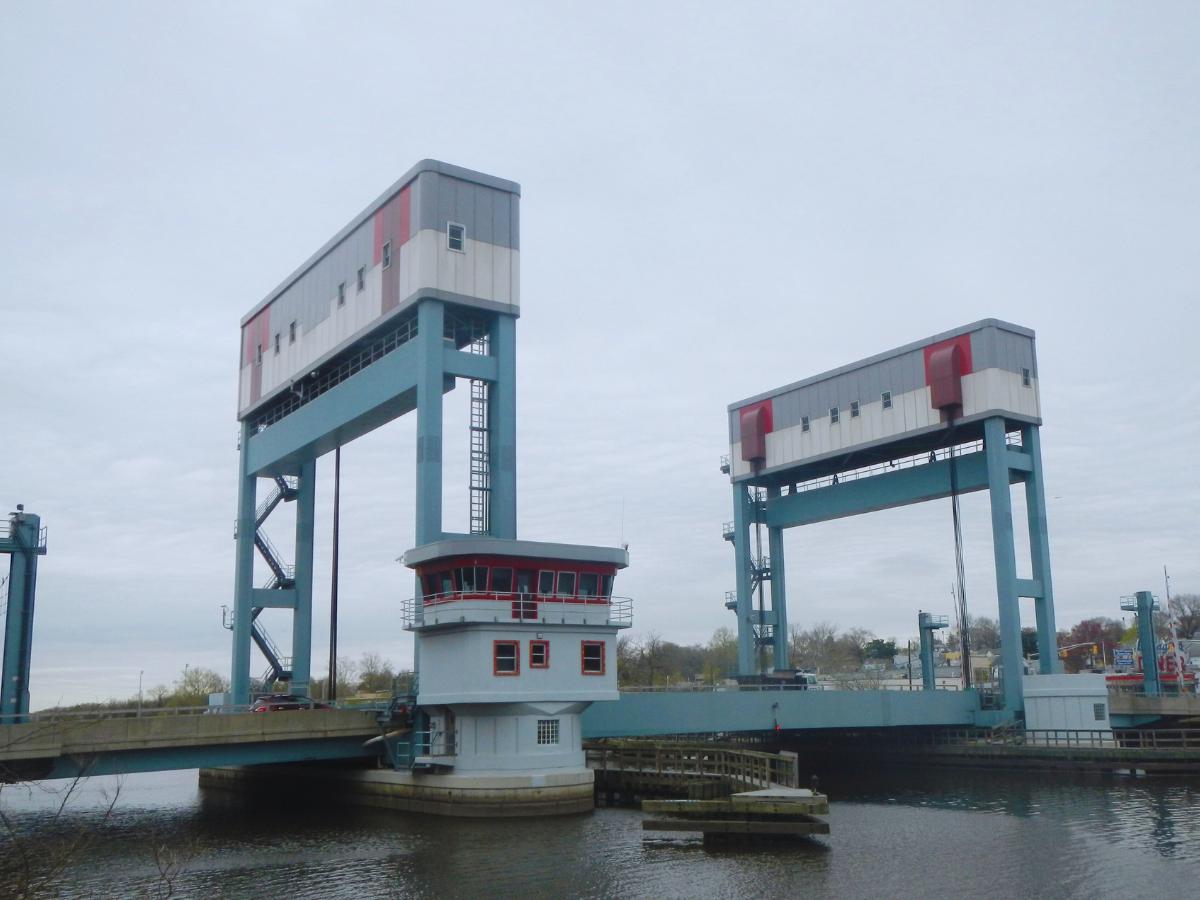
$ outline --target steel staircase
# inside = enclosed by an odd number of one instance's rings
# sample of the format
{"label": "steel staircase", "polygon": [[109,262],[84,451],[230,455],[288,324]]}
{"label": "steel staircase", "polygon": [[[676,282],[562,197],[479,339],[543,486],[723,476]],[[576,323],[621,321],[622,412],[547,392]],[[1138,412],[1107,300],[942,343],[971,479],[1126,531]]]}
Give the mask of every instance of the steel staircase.
{"label": "steel staircase", "polygon": [[472,379],[470,383],[470,509],[470,534],[488,534],[490,527],[489,507],[491,480],[490,463],[489,404],[489,384],[481,379]]}
{"label": "steel staircase", "polygon": [[[265,521],[280,504],[295,500],[298,494],[296,477],[275,476],[273,488],[256,507],[254,544],[271,573],[270,578],[261,587],[266,590],[295,588],[295,567],[284,563],[281,555],[262,527]],[[291,658],[284,656],[258,619],[264,607],[254,606],[251,611],[251,638],[266,660],[269,667],[262,676],[263,686],[268,687],[276,681],[290,682],[293,675]],[[233,629],[232,618],[226,617],[224,624],[227,629]],[[235,537],[238,528],[235,523]]]}

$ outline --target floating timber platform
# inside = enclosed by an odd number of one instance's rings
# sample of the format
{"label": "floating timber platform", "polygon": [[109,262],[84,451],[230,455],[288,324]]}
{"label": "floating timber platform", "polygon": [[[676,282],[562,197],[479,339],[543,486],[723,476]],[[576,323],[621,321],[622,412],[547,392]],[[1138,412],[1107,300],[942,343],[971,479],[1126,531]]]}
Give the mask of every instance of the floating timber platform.
{"label": "floating timber platform", "polygon": [[774,788],[735,794],[722,800],[645,800],[642,805],[643,812],[666,814],[669,818],[642,820],[643,831],[700,832],[707,838],[711,835],[767,836],[772,835],[825,835],[830,833],[829,823],[816,817],[828,813],[828,797],[809,790],[793,788]]}

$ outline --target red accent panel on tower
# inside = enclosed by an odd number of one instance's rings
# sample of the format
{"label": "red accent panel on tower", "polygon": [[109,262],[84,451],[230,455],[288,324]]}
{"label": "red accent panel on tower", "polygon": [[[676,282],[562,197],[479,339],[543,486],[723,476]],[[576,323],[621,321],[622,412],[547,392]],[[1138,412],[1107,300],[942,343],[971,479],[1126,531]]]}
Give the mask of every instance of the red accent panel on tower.
{"label": "red accent panel on tower", "polygon": [[270,344],[270,305],[268,305],[243,327],[243,351],[242,366],[251,366],[251,381],[250,402],[256,402],[261,396],[262,371],[261,365],[257,364],[259,346],[266,353]]}
{"label": "red accent panel on tower", "polygon": [[970,342],[970,334],[926,347],[924,351],[926,382],[931,389],[931,406],[940,410],[962,405],[962,391],[961,376],[973,372]]}
{"label": "red accent panel on tower", "polygon": [[739,410],[739,418],[742,459],[751,463],[753,469],[760,469],[766,460],[766,435],[773,431],[773,413],[771,400],[765,400]]}

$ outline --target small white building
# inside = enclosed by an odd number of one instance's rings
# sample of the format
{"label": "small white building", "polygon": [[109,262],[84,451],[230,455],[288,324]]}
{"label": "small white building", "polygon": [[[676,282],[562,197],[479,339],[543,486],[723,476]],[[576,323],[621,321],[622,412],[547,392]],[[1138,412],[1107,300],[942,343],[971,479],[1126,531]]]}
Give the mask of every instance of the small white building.
{"label": "small white building", "polygon": [[1025,726],[1028,731],[1062,730],[1067,731],[1099,731],[1111,733],[1108,690],[1104,674],[1045,674],[1024,676],[1025,714]]}
{"label": "small white building", "polygon": [[461,793],[456,813],[478,812],[485,796],[506,814],[565,812],[593,807],[593,774],[585,764],[579,715],[594,701],[617,700],[616,641],[617,631],[631,624],[631,600],[613,596],[614,575],[628,564],[628,552],[620,549],[466,536],[431,543],[405,552],[402,563],[416,570],[419,596],[404,607],[404,626],[415,633],[419,678],[416,703],[428,718],[428,732],[413,770],[417,779]]}

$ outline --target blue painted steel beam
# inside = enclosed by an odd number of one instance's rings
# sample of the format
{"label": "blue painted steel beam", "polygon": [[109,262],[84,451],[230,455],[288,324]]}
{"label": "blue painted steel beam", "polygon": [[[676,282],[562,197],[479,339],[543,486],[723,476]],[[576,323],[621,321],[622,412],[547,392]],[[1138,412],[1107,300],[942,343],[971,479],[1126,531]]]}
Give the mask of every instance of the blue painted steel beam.
{"label": "blue painted steel beam", "polygon": [[29,688],[38,556],[45,553],[40,540],[41,531],[40,518],[35,514],[18,512],[10,519],[8,535],[0,540],[0,553],[10,554],[7,608],[4,635],[2,673],[0,685],[0,722],[11,724],[22,722],[29,711],[30,695]]}
{"label": "blue painted steel beam", "polygon": [[[785,551],[783,537],[783,528],[768,528],[768,552],[770,560],[770,583],[772,623],[772,665],[777,670],[790,668],[788,636]],[[778,485],[767,489],[769,503],[781,495]]]}
{"label": "blue painted steel beam", "polygon": [[1005,421],[998,416],[984,421],[986,461],[992,525],[992,531],[1002,664],[1002,684],[1005,710],[1013,716],[1023,715],[1023,660],[1011,499],[1010,487],[1013,473],[1006,444]]}
{"label": "blue painted steel beam", "polygon": [[250,674],[252,614],[255,588],[253,582],[255,545],[254,538],[257,530],[256,513],[256,494],[258,478],[252,474],[246,474],[246,458],[249,446],[250,424],[245,420],[241,427],[237,520],[236,529],[234,601],[230,690],[229,701],[234,704],[244,704],[250,702],[251,684]]}
{"label": "blue painted steel beam", "polygon": [[489,400],[491,406],[488,416],[491,459],[491,487],[489,503],[490,531],[493,536],[505,539],[515,539],[517,535],[516,397],[516,370],[515,317],[498,313],[494,319],[490,345],[490,351],[495,361],[496,373]]}
{"label": "blue painted steel beam", "polygon": [[915,691],[720,690],[703,692],[623,692],[618,701],[592,703],[582,714],[582,730],[584,738],[620,737],[772,730],[777,722],[781,729],[810,729],[950,725],[967,726],[977,724],[978,697],[975,691]]}
{"label": "blue painted steel beam", "polygon": [[1054,609],[1045,495],[1040,442],[1040,427],[1026,425],[1021,429],[1023,450],[1031,464],[1029,477],[1025,480],[1025,489],[1033,581],[1038,589],[1037,593],[1022,595],[1035,597],[1035,613],[1039,659],[1039,670],[1043,675],[1062,672],[1062,663],[1057,654],[1057,636]]}
{"label": "blue painted steel beam", "polygon": [[415,378],[417,419],[416,484],[416,544],[421,545],[439,540],[442,536],[443,381],[444,377],[444,306],[439,300],[423,299],[418,306],[418,333],[415,340],[410,342],[414,353],[413,368],[408,377]]}
{"label": "blue painted steel beam", "polygon": [[[770,501],[766,517],[767,526],[785,528],[816,523],[950,496],[950,461],[939,460],[934,462],[788,495]],[[977,452],[956,457],[958,493],[979,491],[989,488],[986,452]],[[1009,477],[1012,482],[1019,482],[1025,477],[1023,471],[1010,471]]]}
{"label": "blue painted steel beam", "polygon": [[738,639],[738,673],[743,674],[753,674],[759,671],[758,653],[754,643],[753,627],[754,615],[751,585],[751,524],[753,520],[753,511],[748,486],[740,483],[732,485],[734,509],[734,536],[733,545],[735,556],[737,633]]}
{"label": "blue painted steel beam", "polygon": [[277,588],[271,589],[255,588],[251,590],[252,606],[258,608],[270,608],[293,609],[297,608],[297,592],[294,588],[284,589]]}
{"label": "blue painted steel beam", "polygon": [[1153,624],[1153,612],[1156,605],[1152,593],[1148,591],[1140,591],[1135,594],[1137,607],[1136,611],[1139,648],[1142,656],[1142,664],[1144,693],[1148,696],[1157,696],[1161,694],[1161,682],[1157,662],[1157,650]]}
{"label": "blue painted steel beam", "polygon": [[53,779],[241,765],[371,758],[379,756],[376,747],[363,748],[364,737],[315,740],[302,740],[141,750],[99,755],[92,757],[61,757],[55,760],[49,772],[41,777]]}
{"label": "blue painted steel beam", "polygon": [[289,683],[290,693],[306,698],[309,694],[311,654],[314,531],[315,527],[316,461],[312,459],[302,464],[297,484],[295,535],[295,585],[296,603],[293,615],[291,679]]}

